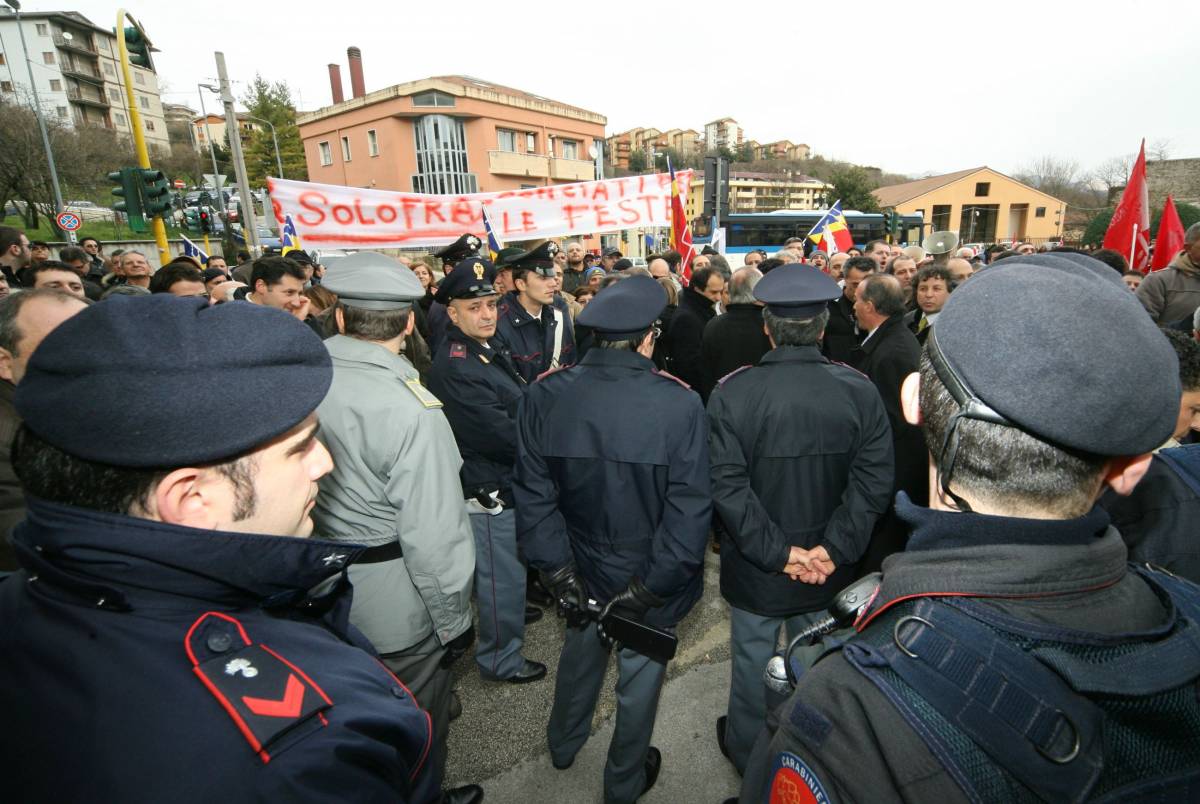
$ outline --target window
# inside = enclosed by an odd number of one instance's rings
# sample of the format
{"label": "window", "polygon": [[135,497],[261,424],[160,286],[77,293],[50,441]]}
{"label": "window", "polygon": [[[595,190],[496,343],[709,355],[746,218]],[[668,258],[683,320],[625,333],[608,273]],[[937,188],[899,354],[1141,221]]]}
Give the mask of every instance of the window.
{"label": "window", "polygon": [[332,164],[332,158],[330,144],[327,140],[322,142],[318,143],[318,147],[321,165],[328,166]]}
{"label": "window", "polygon": [[502,151],[512,152],[516,152],[516,132],[497,128],[498,149]]}
{"label": "window", "polygon": [[8,81],[0,81],[0,92],[10,93],[14,92],[13,83]]}
{"label": "window", "polygon": [[473,193],[478,191],[476,176],[468,171],[465,131],[462,120],[442,115],[427,115],[414,120],[414,133],[416,150],[417,172],[412,178],[413,192],[441,194]]}
{"label": "window", "polygon": [[951,205],[934,205],[932,208],[932,227],[933,231],[949,231],[950,225]]}
{"label": "window", "polygon": [[975,197],[988,197],[990,190],[990,182],[977,182],[975,188]]}
{"label": "window", "polygon": [[134,79],[136,84],[143,85],[145,84],[145,75],[139,71],[134,73]]}
{"label": "window", "polygon": [[526,135],[526,153],[537,153],[537,134],[529,131]]}
{"label": "window", "polygon": [[57,115],[59,119],[67,119],[68,115],[68,108],[65,106],[58,106],[56,109]]}
{"label": "window", "polygon": [[145,126],[146,130],[151,132],[155,131],[155,127],[153,121],[149,120],[145,120]]}
{"label": "window", "polygon": [[150,108],[149,99],[145,96],[138,96],[138,99],[140,107],[147,110]]}
{"label": "window", "polygon": [[958,232],[963,241],[968,243],[981,242],[993,242],[996,238],[997,223],[999,216],[999,205],[995,204],[988,205],[970,205],[963,208],[960,218]]}
{"label": "window", "polygon": [[61,80],[57,79],[51,79],[49,82],[50,90],[54,92],[58,92],[62,91],[62,87]]}
{"label": "window", "polygon": [[115,88],[111,87],[108,90],[109,97],[112,102],[117,103],[121,102],[121,96],[119,90]]}
{"label": "window", "polygon": [[428,91],[414,95],[412,101],[414,106],[424,106],[451,107],[455,106],[455,97],[442,92],[434,91]]}
{"label": "window", "polygon": [[562,158],[567,159],[578,159],[579,147],[579,142],[572,140],[562,140]]}
{"label": "window", "polygon": [[54,52],[43,52],[43,63],[47,65],[54,65],[56,61]]}
{"label": "window", "polygon": [[351,161],[351,157],[350,140],[348,136],[341,136],[341,146],[343,161]]}
{"label": "window", "polygon": [[378,140],[376,130],[372,129],[367,131],[368,153],[370,157],[377,157],[379,154]]}
{"label": "window", "polygon": [[1035,210],[1035,218],[1044,218],[1046,215],[1046,207],[1037,207]]}
{"label": "window", "polygon": [[115,72],[114,67],[112,63],[106,61],[103,65],[103,69],[105,74],[109,76],[115,76]]}
{"label": "window", "polygon": [[38,23],[36,25],[36,29],[37,35],[42,36],[48,36],[49,34],[48,24]]}
{"label": "window", "polygon": [[117,125],[121,127],[126,127],[126,119],[124,114],[119,112],[114,112],[114,119]]}

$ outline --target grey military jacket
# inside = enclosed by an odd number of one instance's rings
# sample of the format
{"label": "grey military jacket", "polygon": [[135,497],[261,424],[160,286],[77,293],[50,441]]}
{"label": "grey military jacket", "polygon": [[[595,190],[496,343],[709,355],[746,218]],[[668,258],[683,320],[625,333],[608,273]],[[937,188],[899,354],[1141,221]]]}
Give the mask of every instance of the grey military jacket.
{"label": "grey military jacket", "polygon": [[355,589],[350,619],[384,655],[410,647],[434,633],[443,645],[467,630],[471,622],[470,600],[475,562],[473,535],[463,503],[459,475],[461,458],[440,401],[419,383],[417,372],[405,358],[371,343],[339,335],[324,342],[332,358],[334,373],[331,389],[319,408],[320,438],[334,459],[334,471],[321,479],[313,515],[315,536],[378,547],[399,541],[404,556],[386,562],[350,565],[349,574]]}

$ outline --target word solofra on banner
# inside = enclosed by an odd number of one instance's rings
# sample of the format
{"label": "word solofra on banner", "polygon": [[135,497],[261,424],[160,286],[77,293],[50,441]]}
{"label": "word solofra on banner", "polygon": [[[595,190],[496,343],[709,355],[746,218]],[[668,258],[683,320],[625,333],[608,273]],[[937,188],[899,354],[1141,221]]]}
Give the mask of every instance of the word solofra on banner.
{"label": "word solofra on banner", "polygon": [[[303,241],[309,245],[350,248],[436,246],[450,243],[466,232],[484,237],[483,212],[484,208],[499,240],[524,240],[671,225],[671,175],[654,174],[501,192],[454,195],[435,195],[373,190],[270,178],[269,189],[276,218],[281,224],[289,213]],[[693,173],[689,170],[676,172],[681,194],[686,195]]]}

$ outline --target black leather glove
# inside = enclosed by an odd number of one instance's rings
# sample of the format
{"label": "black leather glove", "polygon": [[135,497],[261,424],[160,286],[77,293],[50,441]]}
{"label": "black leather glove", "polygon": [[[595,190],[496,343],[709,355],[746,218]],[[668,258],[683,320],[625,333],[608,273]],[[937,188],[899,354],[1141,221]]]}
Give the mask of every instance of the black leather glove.
{"label": "black leather glove", "polygon": [[558,616],[566,618],[568,627],[579,628],[585,627],[587,623],[587,595],[585,585],[576,573],[573,565],[569,564],[551,572],[538,572],[543,585],[557,601]]}
{"label": "black leather glove", "polygon": [[469,651],[475,640],[475,631],[472,623],[468,629],[447,644],[445,653],[439,663],[440,668],[447,668]]}
{"label": "black leather glove", "polygon": [[661,606],[666,602],[646,588],[639,578],[634,577],[630,582],[627,588],[609,600],[599,615],[598,626],[598,635],[603,643],[610,648],[614,645],[614,640],[605,633],[605,620],[610,614],[618,614],[629,619],[641,621],[649,609]]}

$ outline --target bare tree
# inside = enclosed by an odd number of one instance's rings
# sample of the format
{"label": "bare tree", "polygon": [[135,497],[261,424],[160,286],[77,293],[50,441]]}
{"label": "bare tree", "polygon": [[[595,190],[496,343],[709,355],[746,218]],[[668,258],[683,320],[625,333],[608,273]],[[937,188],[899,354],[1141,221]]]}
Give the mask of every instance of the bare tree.
{"label": "bare tree", "polygon": [[1147,160],[1162,161],[1170,159],[1170,155],[1172,147],[1172,141],[1167,138],[1161,138],[1153,141],[1147,148]]}

